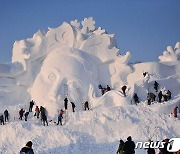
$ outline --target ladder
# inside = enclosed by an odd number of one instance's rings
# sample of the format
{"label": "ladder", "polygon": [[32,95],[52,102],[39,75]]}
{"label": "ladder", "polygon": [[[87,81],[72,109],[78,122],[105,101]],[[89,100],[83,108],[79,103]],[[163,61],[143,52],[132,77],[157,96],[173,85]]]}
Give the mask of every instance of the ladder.
{"label": "ladder", "polygon": [[80,91],[79,87],[76,87],[76,90],[78,94],[80,102],[82,103],[82,108],[84,111],[84,103],[82,95]]}

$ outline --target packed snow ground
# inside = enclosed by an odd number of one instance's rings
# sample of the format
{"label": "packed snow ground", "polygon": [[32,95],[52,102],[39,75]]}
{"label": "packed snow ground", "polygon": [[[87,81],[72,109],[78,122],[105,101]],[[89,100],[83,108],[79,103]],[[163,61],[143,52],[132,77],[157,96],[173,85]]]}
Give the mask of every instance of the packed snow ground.
{"label": "packed snow ground", "polygon": [[[180,136],[180,120],[176,119],[172,116],[169,116],[169,109],[173,109],[174,105],[176,105],[180,100],[179,98],[168,102],[159,104],[160,103],[155,103],[149,106],[144,102],[137,105],[121,106],[112,106],[107,108],[106,106],[102,106],[96,109],[91,110],[87,111],[83,111],[72,113],[70,110],[67,118],[64,117],[63,122],[63,126],[57,126],[54,122],[55,118],[49,125],[44,127],[41,122],[35,118],[31,112],[27,122],[21,121],[16,116],[16,119],[11,118],[10,122],[6,123],[6,125],[0,127],[0,137],[1,135],[0,145],[1,153],[6,154],[11,154],[18,153],[21,148],[28,140],[32,140],[35,153],[42,154],[56,153],[61,154],[69,154],[73,153],[86,154],[90,154],[94,153],[101,154],[108,154],[115,153],[118,147],[119,139],[125,140],[130,134],[135,142],[140,141],[146,141],[151,137],[154,141],[161,140],[167,137],[171,138]],[[144,154],[146,150],[138,150],[137,154]],[[177,116],[180,118],[180,115]]]}

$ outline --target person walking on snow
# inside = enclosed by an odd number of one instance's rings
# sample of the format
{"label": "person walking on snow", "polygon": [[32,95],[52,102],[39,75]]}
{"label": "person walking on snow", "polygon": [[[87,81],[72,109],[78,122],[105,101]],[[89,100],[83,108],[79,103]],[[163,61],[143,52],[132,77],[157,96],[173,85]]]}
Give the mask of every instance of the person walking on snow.
{"label": "person walking on snow", "polygon": [[126,87],[125,85],[121,88],[124,95],[124,97],[126,97],[126,93],[127,85]]}
{"label": "person walking on snow", "polygon": [[0,121],[1,125],[4,125],[4,116],[2,114],[0,117]]}
{"label": "person walking on snow", "polygon": [[35,104],[33,100],[31,102],[30,100],[29,112],[32,112],[32,109],[34,105]]}
{"label": "person walking on snow", "polygon": [[71,103],[72,107],[72,111],[75,112],[75,107],[76,107],[74,103],[72,101]]}
{"label": "person walking on snow", "polygon": [[26,146],[21,149],[20,154],[34,154],[34,152],[32,148],[32,142],[30,141],[28,141],[26,145],[24,145]]}
{"label": "person walking on snow", "polygon": [[177,119],[177,111],[178,107],[176,106],[173,111],[175,119],[176,117]]}
{"label": "person walking on snow", "polygon": [[34,116],[38,116],[36,117],[39,118],[40,111],[38,106],[36,106],[35,111],[35,112]]}
{"label": "person walking on snow", "polygon": [[29,112],[26,112],[24,115],[25,116],[25,120],[26,122],[29,114]]}
{"label": "person walking on snow", "polygon": [[125,149],[125,145],[123,140],[120,140],[120,143],[117,151],[116,154],[125,154],[124,147]]}
{"label": "person walking on snow", "polygon": [[19,117],[20,115],[19,119],[22,120],[23,115],[25,111],[24,112],[23,107],[19,112]]}
{"label": "person walking on snow", "polygon": [[5,118],[5,122],[8,121],[9,121],[9,115],[8,110],[5,110],[4,113]]}
{"label": "person walking on snow", "polygon": [[66,97],[64,100],[64,104],[65,110],[67,110],[68,104],[68,99]]}
{"label": "person walking on snow", "polygon": [[58,116],[58,121],[57,125],[59,125],[59,122],[61,126],[62,124],[63,115],[64,111],[63,112],[62,108]]}

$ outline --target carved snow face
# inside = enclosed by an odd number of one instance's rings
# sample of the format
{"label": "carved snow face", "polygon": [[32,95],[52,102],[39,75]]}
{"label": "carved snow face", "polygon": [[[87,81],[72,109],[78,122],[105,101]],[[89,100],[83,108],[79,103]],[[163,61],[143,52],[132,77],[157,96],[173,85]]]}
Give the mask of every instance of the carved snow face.
{"label": "carved snow face", "polygon": [[[70,54],[64,54],[57,52],[51,52],[45,60],[41,68],[41,70],[35,80],[31,91],[32,99],[33,99],[38,103],[36,104],[44,106],[47,108],[52,108],[47,111],[54,112],[56,111],[53,111],[64,107],[63,105],[64,105],[63,101],[67,93],[69,101],[73,101],[76,105],[76,109],[82,109],[82,105],[81,98],[79,97],[83,97],[83,101],[87,100],[87,94],[89,87],[90,83],[94,82],[96,80],[96,76],[95,72],[90,72],[95,68],[90,68],[89,66],[93,66],[92,64],[88,65],[89,61],[89,58],[87,62],[86,59],[82,59],[82,56]],[[94,76],[92,75],[95,74]]]}

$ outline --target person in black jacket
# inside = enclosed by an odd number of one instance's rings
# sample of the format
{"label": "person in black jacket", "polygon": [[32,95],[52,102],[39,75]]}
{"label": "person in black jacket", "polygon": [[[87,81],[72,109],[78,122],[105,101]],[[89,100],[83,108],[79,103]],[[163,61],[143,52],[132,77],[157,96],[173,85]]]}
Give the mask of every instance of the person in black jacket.
{"label": "person in black jacket", "polygon": [[30,141],[28,141],[26,145],[24,145],[26,146],[22,148],[20,152],[20,154],[26,154],[26,153],[30,154],[34,154],[34,152],[32,148],[32,142]]}
{"label": "person in black jacket", "polygon": [[4,113],[5,118],[5,122],[8,121],[9,121],[9,115],[8,110],[5,110]]}
{"label": "person in black jacket", "polygon": [[23,107],[19,112],[19,117],[20,115],[19,119],[22,120],[23,115],[25,111],[24,112]]}
{"label": "person in black jacket", "polygon": [[[155,154],[155,149],[150,147],[150,144],[149,147],[147,150],[147,154]],[[150,143],[153,141],[149,140]]]}
{"label": "person in black jacket", "polygon": [[45,125],[45,121],[48,127],[48,123],[46,114],[43,112],[41,112],[41,118],[43,122],[44,127]]}
{"label": "person in black jacket", "polygon": [[64,104],[65,110],[67,110],[68,104],[68,99],[66,97],[64,100]]}
{"label": "person in black jacket", "polygon": [[4,125],[4,116],[2,115],[0,115],[0,121],[1,125]]}
{"label": "person in black jacket", "polygon": [[34,105],[35,104],[33,100],[31,102],[30,100],[29,112],[32,112],[32,109]]}
{"label": "person in black jacket", "polygon": [[75,107],[76,107],[74,103],[72,102],[71,101],[72,107],[72,111],[75,112]]}
{"label": "person in black jacket", "polygon": [[131,136],[130,135],[127,139],[127,141],[125,143],[125,147],[124,152],[125,150],[125,154],[135,154],[135,144],[132,140]]}

